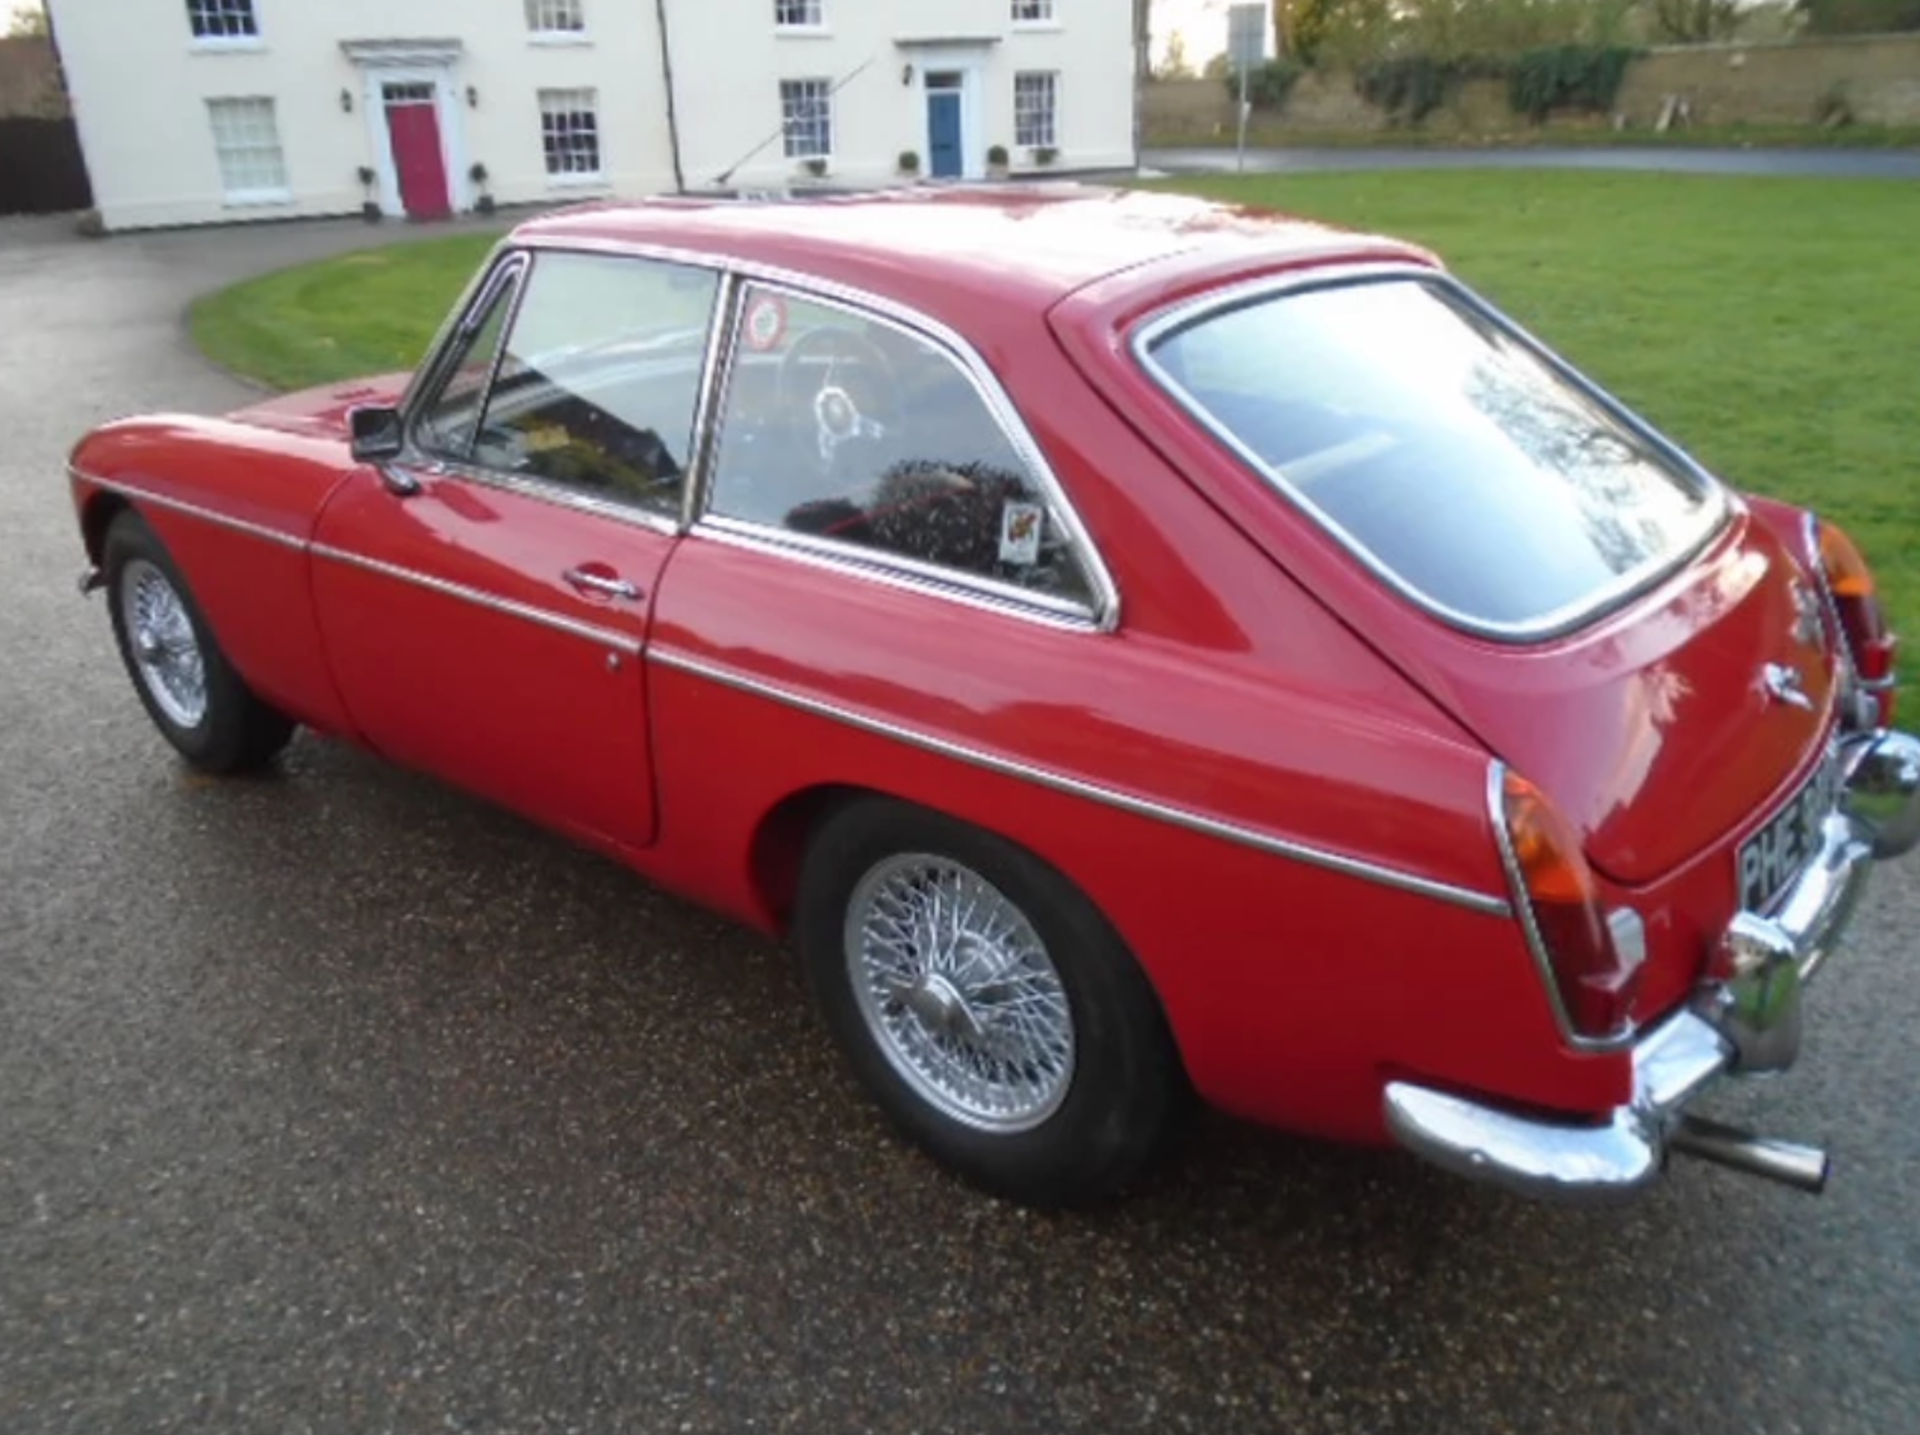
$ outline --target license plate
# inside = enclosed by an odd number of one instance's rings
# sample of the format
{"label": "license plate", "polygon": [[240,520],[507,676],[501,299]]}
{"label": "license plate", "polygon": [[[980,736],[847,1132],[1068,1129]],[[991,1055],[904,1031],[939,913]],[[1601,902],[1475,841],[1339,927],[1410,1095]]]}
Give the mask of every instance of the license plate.
{"label": "license plate", "polygon": [[1765,912],[1820,848],[1822,822],[1833,810],[1837,802],[1838,770],[1834,756],[1830,752],[1804,785],[1764,825],[1741,844],[1738,855],[1738,879],[1743,910]]}

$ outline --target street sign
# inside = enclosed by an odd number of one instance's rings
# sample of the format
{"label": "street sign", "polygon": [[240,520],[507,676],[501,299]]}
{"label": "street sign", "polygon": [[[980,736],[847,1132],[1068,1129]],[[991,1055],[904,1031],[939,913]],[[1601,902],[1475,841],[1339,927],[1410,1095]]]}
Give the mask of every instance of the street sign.
{"label": "street sign", "polygon": [[1265,61],[1267,32],[1272,13],[1266,4],[1235,4],[1228,8],[1228,53],[1230,66],[1237,72],[1258,68]]}

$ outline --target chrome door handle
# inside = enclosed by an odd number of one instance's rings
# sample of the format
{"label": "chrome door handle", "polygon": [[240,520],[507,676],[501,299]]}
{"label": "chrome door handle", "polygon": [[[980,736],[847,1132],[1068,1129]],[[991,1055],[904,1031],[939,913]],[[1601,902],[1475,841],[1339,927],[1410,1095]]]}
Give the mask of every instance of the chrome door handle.
{"label": "chrome door handle", "polygon": [[643,592],[635,583],[616,577],[607,577],[576,567],[567,570],[562,574],[563,580],[575,588],[629,601],[639,600]]}

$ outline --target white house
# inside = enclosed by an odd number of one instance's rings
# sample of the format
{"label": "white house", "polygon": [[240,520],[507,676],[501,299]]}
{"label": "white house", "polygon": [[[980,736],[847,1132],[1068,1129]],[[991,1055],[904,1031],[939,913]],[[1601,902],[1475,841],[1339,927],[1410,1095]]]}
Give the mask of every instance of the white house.
{"label": "white house", "polygon": [[370,201],[388,215],[428,219],[472,208],[483,191],[503,205],[671,191],[891,182],[910,152],[924,175],[980,177],[999,146],[1014,169],[1127,167],[1135,161],[1133,0],[50,0],[52,16],[99,210],[111,230],[357,211]]}

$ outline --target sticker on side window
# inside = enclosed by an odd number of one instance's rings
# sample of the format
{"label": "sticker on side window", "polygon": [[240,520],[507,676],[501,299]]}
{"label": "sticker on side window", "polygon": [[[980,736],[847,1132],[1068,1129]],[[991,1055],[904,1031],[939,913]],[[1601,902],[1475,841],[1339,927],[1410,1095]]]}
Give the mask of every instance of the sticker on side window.
{"label": "sticker on side window", "polygon": [[787,312],[784,300],[776,295],[762,295],[755,298],[745,315],[744,338],[750,350],[761,353],[772,351],[782,343],[787,329]]}
{"label": "sticker on side window", "polygon": [[1023,502],[1009,502],[1003,506],[999,548],[1000,562],[1030,567],[1038,561],[1044,513],[1042,505]]}

